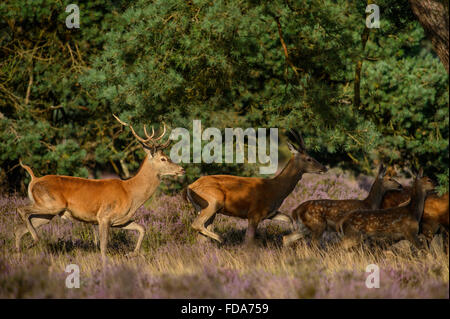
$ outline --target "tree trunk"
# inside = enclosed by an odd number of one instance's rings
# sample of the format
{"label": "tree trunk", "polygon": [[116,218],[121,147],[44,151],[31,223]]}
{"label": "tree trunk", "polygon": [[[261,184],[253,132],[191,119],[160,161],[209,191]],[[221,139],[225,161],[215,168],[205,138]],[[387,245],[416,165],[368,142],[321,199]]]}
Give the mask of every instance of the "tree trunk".
{"label": "tree trunk", "polygon": [[434,49],[446,69],[447,73],[449,73],[449,16],[448,12],[449,8],[449,0],[409,0],[413,12],[424,29],[428,37],[431,41]]}

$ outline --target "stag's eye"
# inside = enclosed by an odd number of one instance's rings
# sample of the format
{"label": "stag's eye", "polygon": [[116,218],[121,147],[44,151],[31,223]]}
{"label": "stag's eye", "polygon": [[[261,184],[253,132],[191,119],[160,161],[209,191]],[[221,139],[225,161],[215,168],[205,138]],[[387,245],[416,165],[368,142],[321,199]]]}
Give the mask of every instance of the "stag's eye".
{"label": "stag's eye", "polygon": [[310,162],[312,161],[311,158],[308,158],[307,161]]}
{"label": "stag's eye", "polygon": [[167,159],[165,158],[161,158],[161,161],[167,161]]}

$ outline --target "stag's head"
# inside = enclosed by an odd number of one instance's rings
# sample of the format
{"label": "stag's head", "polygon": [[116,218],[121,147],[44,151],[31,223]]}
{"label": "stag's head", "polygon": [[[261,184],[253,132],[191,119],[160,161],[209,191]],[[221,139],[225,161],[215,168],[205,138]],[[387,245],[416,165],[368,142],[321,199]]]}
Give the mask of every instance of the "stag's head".
{"label": "stag's head", "polygon": [[384,191],[397,190],[402,190],[402,185],[394,179],[393,179],[391,174],[387,174],[387,168],[382,164],[380,164],[378,171],[377,178],[375,182],[377,182],[381,183],[382,188]]}
{"label": "stag's head", "polygon": [[159,176],[170,175],[182,176],[186,173],[183,168],[177,164],[171,161],[169,157],[164,154],[163,150],[170,146],[171,140],[169,139],[163,143],[160,142],[163,138],[166,132],[166,127],[163,122],[163,132],[159,136],[155,137],[155,132],[152,126],[152,133],[153,134],[149,135],[144,124],[144,130],[145,138],[140,137],[135,131],[131,125],[122,121],[116,116],[113,114],[114,118],[120,123],[125,126],[129,127],[133,135],[143,147],[144,150],[147,155],[147,160],[150,161],[153,167],[158,173]]}
{"label": "stag's head", "polygon": [[305,145],[302,137],[298,131],[292,129],[288,131],[288,136],[289,140],[299,146],[295,146],[288,142],[288,147],[292,154],[294,160],[300,169],[301,169],[306,173],[322,173],[327,172],[327,168],[312,157],[307,154]]}

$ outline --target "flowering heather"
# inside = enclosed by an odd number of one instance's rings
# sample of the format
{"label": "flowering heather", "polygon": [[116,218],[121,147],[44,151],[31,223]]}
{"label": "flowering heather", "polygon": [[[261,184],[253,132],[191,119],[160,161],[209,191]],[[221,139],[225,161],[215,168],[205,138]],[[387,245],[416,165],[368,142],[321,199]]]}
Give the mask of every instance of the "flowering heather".
{"label": "flowering heather", "polygon": [[[281,237],[290,231],[288,225],[273,221],[263,221],[258,228],[259,246],[249,249],[243,243],[247,221],[219,215],[214,222],[215,229],[226,241],[221,245],[211,242],[197,242],[197,234],[189,227],[195,215],[192,207],[179,196],[155,196],[145,207],[138,210],[135,220],[146,228],[141,258],[128,259],[123,255],[133,249],[137,236],[135,232],[113,229],[109,246],[109,261],[106,267],[102,267],[99,251],[93,243],[93,227],[82,223],[65,221],[57,217],[50,223],[38,229],[41,241],[37,246],[25,248],[32,243],[30,235],[24,237],[24,250],[18,254],[14,249],[14,231],[21,221],[15,210],[16,206],[26,203],[28,199],[16,197],[0,197],[0,298],[449,298],[449,262],[437,237],[429,251],[418,251],[406,242],[401,242],[388,249],[361,247],[351,251],[342,251],[336,243],[331,242],[320,248],[310,246],[306,238],[293,247],[282,248]],[[305,200],[324,198],[338,199],[353,198],[365,198],[373,179],[365,177],[356,178],[329,173],[324,175],[314,175],[306,174],[280,208],[284,212],[289,212]],[[65,281],[68,274],[63,271],[68,264],[77,264],[80,268],[80,288],[66,289]],[[371,263],[380,267],[380,288],[370,289],[366,287],[366,267]]]}

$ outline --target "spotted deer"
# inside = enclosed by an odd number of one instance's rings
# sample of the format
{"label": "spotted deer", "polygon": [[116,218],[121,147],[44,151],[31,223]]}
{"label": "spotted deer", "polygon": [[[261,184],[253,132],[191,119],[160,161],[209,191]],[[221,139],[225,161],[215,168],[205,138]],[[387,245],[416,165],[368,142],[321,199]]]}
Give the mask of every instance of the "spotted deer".
{"label": "spotted deer", "polygon": [[[448,192],[441,196],[434,194],[429,194],[425,201],[423,215],[420,224],[420,234],[424,235],[428,243],[430,243],[436,233],[443,230],[444,242],[444,247],[448,254],[449,224],[449,194]],[[402,192],[387,192],[384,197],[382,203],[381,208],[385,209],[407,204],[411,197],[412,187],[404,186]]]}
{"label": "spotted deer", "polygon": [[288,143],[289,148],[292,154],[290,160],[281,172],[272,178],[261,178],[221,175],[203,176],[188,186],[186,196],[199,214],[192,224],[192,228],[201,234],[222,243],[222,237],[209,229],[217,213],[240,218],[248,219],[248,226],[245,237],[246,244],[253,244],[257,227],[262,220],[269,219],[277,219],[291,222],[289,217],[277,211],[286,197],[291,193],[304,173],[322,173],[328,171],[323,165],[307,154],[303,139],[298,132],[292,130],[287,133],[292,143],[298,143],[298,148]]}
{"label": "spotted deer", "polygon": [[29,232],[35,242],[39,242],[36,228],[48,223],[57,215],[67,219],[98,225],[99,229],[100,248],[103,261],[105,261],[108,236],[110,227],[114,227],[138,231],[139,235],[135,249],[129,256],[138,255],[145,232],[145,228],[132,220],[138,208],[151,197],[160,183],[161,176],[168,175],[184,175],[184,169],[170,160],[162,151],[170,145],[170,139],[163,143],[159,143],[166,131],[165,124],[162,134],[158,137],[154,137],[155,131],[149,136],[144,125],[145,138],[138,136],[132,126],[122,121],[114,115],[121,124],[129,127],[133,135],[142,145],[146,155],[136,175],[128,180],[112,179],[105,179],[95,180],[69,176],[51,175],[36,177],[30,167],[21,163],[22,167],[31,175],[31,181],[28,186],[28,194],[31,204],[19,207],[17,211],[22,218],[25,225],[21,227],[15,232],[16,242],[16,248],[20,250],[22,237]]}
{"label": "spotted deer", "polygon": [[283,237],[283,244],[287,245],[291,244],[299,239],[304,237],[306,233],[311,233],[313,241],[316,245],[325,231],[326,230],[335,232],[339,231],[336,227],[338,221],[347,213],[356,209],[374,209],[379,208],[384,194],[387,190],[400,190],[402,185],[390,177],[385,175],[386,171],[385,165],[380,165],[377,176],[366,198],[362,200],[355,199],[337,200],[326,199],[316,200],[311,200],[304,202],[294,209],[291,214],[295,225],[295,230],[290,234]]}
{"label": "spotted deer", "polygon": [[421,169],[415,179],[412,189],[411,199],[407,204],[391,208],[370,210],[356,210],[347,214],[338,224],[341,236],[343,236],[343,246],[348,248],[356,244],[365,238],[386,239],[397,241],[403,239],[408,240],[418,248],[422,245],[418,237],[419,231],[419,225],[423,214],[426,197],[428,193],[434,189],[434,185],[430,178],[424,177]]}

